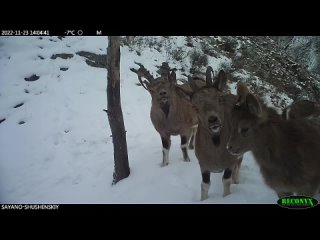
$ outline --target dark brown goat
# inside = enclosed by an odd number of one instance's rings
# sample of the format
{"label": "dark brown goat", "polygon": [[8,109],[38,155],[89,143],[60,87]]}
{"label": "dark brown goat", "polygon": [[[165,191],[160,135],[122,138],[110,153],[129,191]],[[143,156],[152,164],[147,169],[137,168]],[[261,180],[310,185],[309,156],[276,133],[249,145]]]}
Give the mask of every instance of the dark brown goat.
{"label": "dark brown goat", "polygon": [[198,159],[202,175],[201,192],[201,200],[204,200],[208,198],[208,191],[211,183],[210,180],[211,171],[215,173],[224,171],[222,180],[224,185],[224,191],[223,196],[230,194],[230,186],[231,182],[237,183],[239,170],[243,156],[232,156],[226,149],[227,141],[228,141],[231,129],[231,112],[232,106],[237,102],[237,97],[231,94],[227,94],[223,92],[226,86],[227,78],[226,74],[222,69],[219,73],[217,79],[213,82],[211,74],[213,72],[211,67],[208,67],[206,74],[206,86],[201,88],[197,87],[194,81],[189,81],[193,90],[193,94],[185,94],[185,98],[189,100],[192,104],[197,113],[198,119],[198,126],[195,144],[195,153]]}
{"label": "dark brown goat", "polygon": [[261,173],[267,185],[277,192],[279,197],[295,194],[311,196],[316,193],[320,186],[320,160],[319,156],[320,150],[320,131],[307,121],[299,119],[284,119],[273,109],[265,106],[252,94],[248,90],[242,83],[238,88],[238,97],[240,102],[235,105],[232,111],[232,130],[230,139],[227,148],[229,152],[235,156],[241,156],[248,151],[252,151],[255,158],[260,168]]}
{"label": "dark brown goat", "polygon": [[318,118],[320,115],[320,105],[314,102],[307,100],[303,100],[295,102],[283,110],[282,115],[283,118],[288,120],[291,119],[307,119]]}

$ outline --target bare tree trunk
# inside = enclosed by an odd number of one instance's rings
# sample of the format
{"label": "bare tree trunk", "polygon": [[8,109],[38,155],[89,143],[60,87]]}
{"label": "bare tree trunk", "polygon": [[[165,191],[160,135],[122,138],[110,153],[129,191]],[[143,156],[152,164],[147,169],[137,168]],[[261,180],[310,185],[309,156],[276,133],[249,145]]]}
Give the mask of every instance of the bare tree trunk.
{"label": "bare tree trunk", "polygon": [[121,106],[120,91],[120,37],[116,36],[111,36],[113,37],[109,37],[109,41],[107,53],[107,61],[108,77],[107,92],[108,110],[106,110],[108,117],[111,130],[112,134],[114,149],[114,160],[115,166],[113,176],[113,184],[115,184],[119,181],[129,176],[130,172],[127,149],[126,134]]}
{"label": "bare tree trunk", "polygon": [[134,38],[134,36],[126,36],[127,43],[130,45],[132,42]]}

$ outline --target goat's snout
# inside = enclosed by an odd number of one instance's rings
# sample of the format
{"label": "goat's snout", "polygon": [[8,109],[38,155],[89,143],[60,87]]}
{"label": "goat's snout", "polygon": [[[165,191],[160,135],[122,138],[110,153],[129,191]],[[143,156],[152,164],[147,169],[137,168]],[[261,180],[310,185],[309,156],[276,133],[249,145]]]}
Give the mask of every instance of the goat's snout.
{"label": "goat's snout", "polygon": [[160,93],[160,96],[164,96],[168,93],[167,92],[163,90],[164,91],[160,91],[159,95]]}
{"label": "goat's snout", "polygon": [[241,155],[240,152],[240,148],[236,148],[228,143],[226,147],[227,151],[232,155],[237,156]]}
{"label": "goat's snout", "polygon": [[162,89],[163,90],[159,91],[159,100],[160,100],[162,104],[167,104],[168,102],[168,92],[166,90]]}
{"label": "goat's snout", "polygon": [[219,122],[217,117],[213,116],[210,116],[208,119],[208,123],[212,124],[217,123]]}
{"label": "goat's snout", "polygon": [[208,119],[208,125],[209,131],[210,131],[214,134],[218,133],[221,129],[221,123],[219,119],[215,116],[209,116]]}

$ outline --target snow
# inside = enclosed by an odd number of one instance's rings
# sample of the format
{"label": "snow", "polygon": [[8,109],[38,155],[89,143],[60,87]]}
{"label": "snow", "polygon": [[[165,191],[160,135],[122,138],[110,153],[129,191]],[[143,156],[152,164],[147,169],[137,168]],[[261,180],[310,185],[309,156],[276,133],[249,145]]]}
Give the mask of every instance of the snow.
{"label": "snow", "polygon": [[232,76],[237,77],[245,81],[249,79],[250,78],[250,74],[246,71],[242,69],[238,71],[236,71],[232,74],[234,75]]}
{"label": "snow", "polygon": [[[74,54],[82,50],[101,54],[105,53],[107,45],[107,37],[66,37],[61,40],[56,37],[0,37],[0,119],[7,118],[0,126],[0,203],[230,203],[276,203],[277,197],[273,190],[265,185],[251,152],[245,155],[240,171],[240,184],[231,186],[231,195],[223,197],[222,173],[211,174],[211,186],[209,192],[209,199],[199,202],[200,194],[201,174],[194,151],[189,151],[191,162],[183,162],[179,137],[172,137],[172,144],[169,156],[169,165],[161,168],[162,154],[161,139],[152,124],[149,115],[151,100],[149,93],[137,85],[137,76],[128,69],[134,66],[134,61],[141,62],[156,75],[156,66],[167,59],[165,51],[158,52],[152,48],[146,48],[138,55],[125,46],[121,50],[121,86],[122,108],[127,134],[129,161],[131,172],[129,177],[112,186],[113,162],[113,148],[111,134],[106,113],[102,111],[107,105],[106,99],[107,71],[101,68],[95,68],[87,65],[84,58]],[[169,50],[178,47],[185,48],[185,37],[177,37],[174,45],[163,44]],[[51,54],[70,53],[74,55],[72,59],[50,59]],[[227,59],[210,59],[209,62],[215,70]],[[23,79],[33,74],[40,76],[39,81],[27,82]],[[169,64],[181,68],[181,63],[170,58]],[[68,71],[60,71],[60,67],[68,67]],[[12,108],[19,103],[25,103],[21,107]],[[159,41],[159,37],[154,37],[155,41]],[[26,121],[21,126],[19,121]]]}

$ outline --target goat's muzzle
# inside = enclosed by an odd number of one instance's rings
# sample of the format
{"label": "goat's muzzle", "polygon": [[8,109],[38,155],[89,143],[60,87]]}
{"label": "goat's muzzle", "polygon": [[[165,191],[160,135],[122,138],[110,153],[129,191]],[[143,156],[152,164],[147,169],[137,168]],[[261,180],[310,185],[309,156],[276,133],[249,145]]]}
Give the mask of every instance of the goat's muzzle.
{"label": "goat's muzzle", "polygon": [[161,103],[166,104],[168,103],[168,97],[161,97],[160,99]]}
{"label": "goat's muzzle", "polygon": [[167,104],[168,100],[167,92],[162,90],[159,94],[159,99],[162,104]]}
{"label": "goat's muzzle", "polygon": [[242,156],[243,154],[241,153],[239,148],[237,149],[228,144],[226,147],[227,150],[231,155],[236,156]]}
{"label": "goat's muzzle", "polygon": [[216,117],[210,116],[208,119],[208,126],[209,130],[212,134],[216,134],[219,133],[222,127],[220,120]]}

